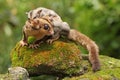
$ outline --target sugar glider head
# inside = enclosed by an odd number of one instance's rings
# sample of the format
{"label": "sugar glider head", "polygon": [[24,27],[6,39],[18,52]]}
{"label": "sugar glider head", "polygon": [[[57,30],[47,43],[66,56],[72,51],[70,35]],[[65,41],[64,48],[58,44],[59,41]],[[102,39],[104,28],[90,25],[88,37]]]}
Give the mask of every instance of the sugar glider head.
{"label": "sugar glider head", "polygon": [[41,18],[29,19],[26,21],[25,28],[27,32],[28,30],[29,34],[34,34],[35,35],[39,34],[52,35],[54,34],[54,31],[53,26],[51,22],[47,17],[45,17]]}

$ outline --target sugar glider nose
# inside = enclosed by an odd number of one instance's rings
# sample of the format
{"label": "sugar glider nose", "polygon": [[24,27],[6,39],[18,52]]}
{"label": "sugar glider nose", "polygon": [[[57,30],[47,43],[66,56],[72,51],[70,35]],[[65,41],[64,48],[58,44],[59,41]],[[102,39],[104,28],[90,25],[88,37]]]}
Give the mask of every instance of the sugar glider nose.
{"label": "sugar glider nose", "polygon": [[52,35],[54,34],[54,31],[51,31],[49,32],[51,36]]}

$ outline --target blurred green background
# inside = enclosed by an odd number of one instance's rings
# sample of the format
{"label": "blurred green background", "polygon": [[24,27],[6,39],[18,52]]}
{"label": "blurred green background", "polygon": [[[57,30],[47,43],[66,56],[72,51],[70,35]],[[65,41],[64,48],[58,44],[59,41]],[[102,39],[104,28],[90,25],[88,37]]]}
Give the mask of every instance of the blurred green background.
{"label": "blurred green background", "polygon": [[65,21],[69,23],[71,27],[72,28],[76,29],[85,34],[95,41],[97,41],[96,42],[100,48],[100,54],[102,54],[117,58],[119,58],[120,60],[120,0],[0,0],[0,73],[4,73],[6,72],[8,67],[10,67],[10,52],[17,42],[21,40],[22,36],[22,28],[25,23],[27,16],[25,13],[30,10],[39,7],[44,7],[49,8],[55,11],[62,17],[63,21]]}

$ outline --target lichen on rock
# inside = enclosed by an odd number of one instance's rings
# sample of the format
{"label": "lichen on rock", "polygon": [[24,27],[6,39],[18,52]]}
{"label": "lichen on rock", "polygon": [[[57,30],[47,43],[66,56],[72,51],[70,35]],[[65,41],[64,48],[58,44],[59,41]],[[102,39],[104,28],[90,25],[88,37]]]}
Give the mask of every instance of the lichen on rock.
{"label": "lichen on rock", "polygon": [[20,66],[26,68],[31,76],[39,75],[44,74],[54,75],[59,76],[70,76],[72,75],[83,74],[84,72],[85,63],[83,66],[82,61],[82,59],[79,48],[78,49],[78,45],[77,47],[76,44],[70,41],[65,41],[59,40],[54,42],[53,43],[53,44],[42,43],[38,49],[31,49],[25,46],[23,47],[21,47],[19,41],[17,44],[13,50],[12,49],[11,56],[12,65],[13,67]]}
{"label": "lichen on rock", "polygon": [[8,73],[4,74],[0,74],[0,80],[30,80],[29,77],[29,75],[26,69],[21,67],[12,67],[8,69]]}

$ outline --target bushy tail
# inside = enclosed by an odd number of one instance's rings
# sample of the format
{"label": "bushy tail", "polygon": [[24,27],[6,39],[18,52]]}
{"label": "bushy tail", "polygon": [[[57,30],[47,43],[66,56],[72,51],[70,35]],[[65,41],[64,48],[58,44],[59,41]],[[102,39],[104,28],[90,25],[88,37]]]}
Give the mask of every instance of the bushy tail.
{"label": "bushy tail", "polygon": [[93,72],[94,71],[100,70],[100,63],[98,57],[99,53],[99,49],[95,42],[85,35],[73,29],[71,29],[69,33],[68,39],[69,37],[69,39],[74,41],[80,44],[86,48],[88,50],[89,54],[89,59],[92,65]]}

